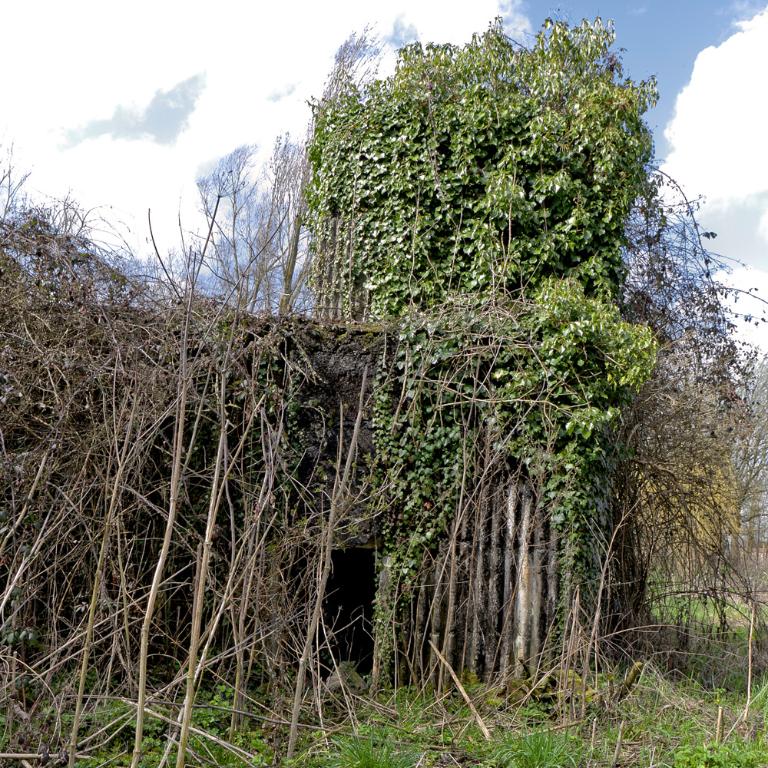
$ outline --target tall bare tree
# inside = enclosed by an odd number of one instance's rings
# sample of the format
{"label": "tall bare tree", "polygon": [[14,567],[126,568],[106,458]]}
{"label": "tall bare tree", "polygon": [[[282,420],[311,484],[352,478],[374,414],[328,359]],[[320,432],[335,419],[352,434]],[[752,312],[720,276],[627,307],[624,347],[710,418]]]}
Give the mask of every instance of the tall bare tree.
{"label": "tall bare tree", "polygon": [[210,225],[215,201],[220,198],[219,212],[214,223],[214,244],[208,263],[212,288],[247,312],[285,313],[306,309],[306,278],[309,265],[304,227],[304,190],[307,179],[306,148],[286,135],[277,139],[269,160],[261,170],[257,170],[257,148],[252,145],[242,145],[221,160],[213,171],[198,181],[202,208]]}

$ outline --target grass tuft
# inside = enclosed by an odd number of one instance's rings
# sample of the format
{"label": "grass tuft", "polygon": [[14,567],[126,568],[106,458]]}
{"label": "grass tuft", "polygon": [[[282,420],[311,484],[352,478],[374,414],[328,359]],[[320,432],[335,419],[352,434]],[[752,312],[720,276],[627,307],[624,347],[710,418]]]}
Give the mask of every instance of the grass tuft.
{"label": "grass tuft", "polygon": [[366,738],[357,736],[334,739],[332,750],[323,762],[324,768],[414,768],[418,762],[418,755],[407,749],[397,749],[390,744],[370,737]]}
{"label": "grass tuft", "polygon": [[576,768],[579,764],[582,752],[582,743],[569,735],[550,731],[536,731],[524,736],[507,738],[491,750],[491,763],[497,768]]}

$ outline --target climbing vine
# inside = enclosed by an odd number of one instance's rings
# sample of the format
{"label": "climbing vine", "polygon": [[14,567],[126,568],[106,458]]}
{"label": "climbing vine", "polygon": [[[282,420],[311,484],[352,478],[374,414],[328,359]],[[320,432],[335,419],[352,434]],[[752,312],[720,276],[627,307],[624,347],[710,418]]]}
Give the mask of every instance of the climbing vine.
{"label": "climbing vine", "polygon": [[365,313],[373,317],[401,316],[411,309],[437,308],[450,295],[471,294],[479,301],[529,290],[549,275],[573,275],[591,294],[613,299],[621,281],[625,218],[645,179],[645,164],[651,156],[651,137],[640,117],[656,97],[653,82],[636,84],[623,79],[620,61],[610,49],[613,31],[598,21],[574,28],[548,21],[530,52],[510,43],[498,22],[465,47],[414,44],[403,49],[394,76],[362,87],[348,86],[334,103],[317,105],[316,128],[310,152],[314,172],[309,192],[316,257],[315,278],[321,301],[338,292],[344,314]]}
{"label": "climbing vine", "polygon": [[554,524],[575,529],[581,516],[588,515],[593,497],[590,470],[605,458],[603,437],[632,392],[646,379],[655,358],[655,342],[649,330],[622,322],[617,307],[586,295],[574,279],[549,279],[530,301],[509,302],[504,308],[467,303],[438,319],[431,315],[411,315],[403,320],[393,361],[378,382],[375,405],[377,456],[381,466],[379,482],[387,487],[387,506],[397,510],[384,522],[400,575],[406,577],[418,564],[421,551],[437,542],[455,508],[464,472],[472,476],[483,434],[510,457],[526,463],[529,472],[546,478],[544,490],[558,505],[552,516]]}
{"label": "climbing vine", "polygon": [[332,102],[317,104],[309,201],[318,306],[328,316],[397,320],[399,333],[388,371],[379,378],[375,394],[375,428],[380,485],[386,488],[385,540],[393,572],[407,585],[422,553],[441,538],[470,477],[483,465],[482,446],[492,444],[530,476],[538,476],[541,492],[551,503],[551,520],[569,542],[566,568],[577,577],[589,575],[595,528],[605,530],[611,523],[601,518],[597,477],[605,475],[607,435],[621,408],[651,372],[656,351],[650,330],[621,321],[618,303],[623,279],[622,250],[626,217],[644,182],[653,144],[641,116],[655,100],[655,83],[625,80],[619,58],[611,49],[614,31],[599,20],[574,27],[548,20],[529,51],[507,39],[499,20],[465,46],[412,44],[401,50],[394,75],[362,85],[349,83]]}

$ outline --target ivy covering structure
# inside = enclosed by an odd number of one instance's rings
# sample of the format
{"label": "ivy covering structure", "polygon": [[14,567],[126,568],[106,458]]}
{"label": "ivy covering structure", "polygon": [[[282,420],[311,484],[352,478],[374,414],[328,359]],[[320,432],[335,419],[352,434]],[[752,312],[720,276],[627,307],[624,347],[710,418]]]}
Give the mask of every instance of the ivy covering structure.
{"label": "ivy covering structure", "polygon": [[650,329],[622,321],[619,304],[625,220],[643,185],[653,145],[642,115],[655,99],[654,83],[626,81],[612,46],[613,31],[598,21],[574,27],[548,21],[530,51],[511,43],[498,21],[464,47],[413,44],[402,50],[394,76],[362,85],[350,82],[331,100],[317,104],[309,197],[318,307],[324,317],[394,322],[398,339],[375,386],[375,450],[385,552],[377,597],[377,674],[390,668],[409,677],[443,679],[445,663],[488,677],[498,673],[527,674],[538,663],[547,637],[559,636],[600,605],[602,556],[616,526],[610,503],[611,425],[652,369],[656,349]]}
{"label": "ivy covering structure", "polygon": [[[289,158],[294,179],[269,185],[270,203],[248,182],[253,200],[233,217],[240,190],[222,164],[211,192],[209,232],[169,259],[141,264],[95,242],[86,220],[68,201],[38,208],[17,193],[9,170],[0,174],[0,337],[0,716],[5,726],[0,761],[143,766],[315,764],[349,723],[372,757],[391,738],[423,750],[420,764],[499,763],[501,752],[468,750],[478,739],[533,725],[544,711],[586,734],[592,713],[610,729],[649,657],[714,684],[731,679],[745,650],[748,686],[759,672],[761,623],[756,583],[746,569],[759,554],[759,530],[749,532],[747,553],[737,547],[745,499],[760,500],[761,391],[741,389],[750,365],[732,336],[728,310],[691,204],[669,205],[662,175],[648,170],[652,147],[642,116],[655,97],[653,84],[624,80],[610,29],[599,21],[572,28],[550,21],[528,51],[509,41],[498,22],[465,46],[408,46],[390,78],[360,84],[349,77],[365,39],[342,45],[305,154]],[[731,661],[710,678],[710,659],[725,649]],[[251,150],[233,153],[244,184]],[[475,730],[457,696],[443,695],[452,683],[472,713]],[[237,222],[254,226],[241,248]],[[730,730],[753,727],[742,715]],[[308,316],[289,311],[300,298]],[[519,719],[529,703],[537,715]]]}

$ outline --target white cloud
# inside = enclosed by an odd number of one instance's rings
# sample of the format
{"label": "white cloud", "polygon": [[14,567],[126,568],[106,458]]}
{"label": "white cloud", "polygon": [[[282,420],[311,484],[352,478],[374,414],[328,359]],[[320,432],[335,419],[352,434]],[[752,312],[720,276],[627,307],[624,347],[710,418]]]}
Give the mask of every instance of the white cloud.
{"label": "white cloud", "polygon": [[768,355],[768,271],[749,267],[740,267],[722,277],[723,282],[735,290],[729,300],[729,305],[736,315],[736,332],[744,340],[759,348],[764,354]]}
{"label": "white cloud", "polygon": [[[118,4],[94,0],[72,0],[67,3],[12,3],[3,8],[3,52],[6,61],[13,62],[13,75],[4,78],[0,141],[15,144],[17,164],[32,171],[32,190],[58,197],[70,192],[87,207],[108,206],[106,217],[124,219],[143,241],[146,236],[146,210],[151,206],[165,248],[177,243],[176,223],[180,200],[186,221],[195,200],[195,171],[242,144],[259,144],[267,153],[277,135],[286,131],[302,136],[309,114],[307,100],[320,93],[337,48],[349,34],[370,25],[381,37],[398,30],[405,38],[417,32],[421,40],[463,43],[500,13],[499,0],[478,0],[446,7],[442,0],[327,0],[323,2],[245,3],[240,0],[221,0],[214,7],[199,0],[140,0]],[[189,110],[181,110],[174,125],[155,127],[147,123],[148,105],[204,72],[205,81]],[[509,29],[528,31],[531,26],[521,11],[520,0],[503,2]],[[72,136],[85,139],[73,146]]]}
{"label": "white cloud", "polygon": [[395,20],[391,30],[384,38],[385,42],[396,48],[400,48],[419,39],[418,31],[414,25],[405,21],[404,15],[400,15]]}
{"label": "white cloud", "polygon": [[134,110],[118,105],[109,119],[90,120],[84,127],[67,132],[67,146],[72,147],[91,138],[107,135],[117,138],[138,140],[149,139],[161,144],[172,144],[186,127],[190,116],[194,111],[197,100],[205,84],[204,74],[198,74],[178,84],[168,91],[158,90],[149,103],[142,110]]}
{"label": "white cloud", "polygon": [[[749,266],[737,267],[723,281],[736,290],[731,299],[732,309],[743,318],[736,324],[739,335],[768,353],[768,326],[765,322],[768,296],[768,156],[765,127],[768,123],[768,109],[763,78],[768,69],[768,9],[763,2],[760,12],[753,11],[751,18],[734,23],[735,32],[718,46],[709,47],[699,53],[689,82],[678,96],[674,116],[664,133],[672,149],[662,169],[679,181],[690,197],[704,196],[706,202],[698,214],[704,229],[714,229],[719,236],[713,247],[727,259],[746,262]],[[746,11],[743,5],[732,10]]]}
{"label": "white cloud", "polygon": [[740,201],[754,194],[768,190],[768,157],[765,128],[768,123],[768,101],[765,97],[763,74],[768,71],[768,9],[749,20],[738,23],[739,30],[719,46],[707,48],[700,52],[695,62],[691,80],[677,97],[675,115],[664,132],[672,148],[665,167],[698,193],[704,194],[711,203],[727,204]]}
{"label": "white cloud", "polygon": [[730,15],[732,18],[732,25],[737,28],[742,21],[750,19],[760,13],[765,7],[765,2],[758,0],[731,0],[728,7],[720,11],[721,14]]}
{"label": "white cloud", "polygon": [[530,21],[524,12],[522,0],[502,0],[499,4],[499,13],[503,17],[505,30],[508,35],[519,42],[524,42],[526,37],[532,33],[532,26]]}
{"label": "white cloud", "polygon": [[746,260],[758,266],[768,266],[767,241],[760,236],[766,234],[765,218],[768,213],[768,152],[766,148],[766,126],[768,122],[768,101],[763,80],[768,69],[768,10],[763,3],[763,10],[749,19],[735,23],[736,32],[718,46],[709,47],[700,52],[695,62],[690,81],[678,95],[674,116],[664,132],[672,150],[662,168],[681,183],[689,196],[703,195],[706,201],[700,216],[706,227],[707,220],[716,221],[720,236],[718,247],[729,258]]}

